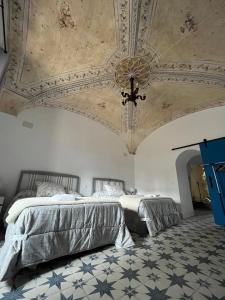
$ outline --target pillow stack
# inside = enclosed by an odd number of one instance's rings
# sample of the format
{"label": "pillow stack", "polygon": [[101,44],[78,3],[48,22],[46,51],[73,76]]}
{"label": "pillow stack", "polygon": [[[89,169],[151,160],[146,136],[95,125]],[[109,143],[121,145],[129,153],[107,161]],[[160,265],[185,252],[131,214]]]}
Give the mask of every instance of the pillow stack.
{"label": "pillow stack", "polygon": [[50,182],[36,182],[37,188],[37,192],[36,197],[50,197],[56,195],[63,194],[67,193],[65,191],[65,188],[61,185],[56,183]]}
{"label": "pillow stack", "polygon": [[121,187],[122,186],[116,185],[104,184],[103,188],[108,194],[108,195],[112,196],[116,196],[117,197],[121,196],[125,194]]}
{"label": "pillow stack", "polygon": [[121,187],[122,186],[116,185],[105,184],[103,185],[103,189],[102,191],[98,191],[93,194],[93,197],[98,198],[102,198],[106,197],[108,200],[108,197],[119,197],[125,194]]}

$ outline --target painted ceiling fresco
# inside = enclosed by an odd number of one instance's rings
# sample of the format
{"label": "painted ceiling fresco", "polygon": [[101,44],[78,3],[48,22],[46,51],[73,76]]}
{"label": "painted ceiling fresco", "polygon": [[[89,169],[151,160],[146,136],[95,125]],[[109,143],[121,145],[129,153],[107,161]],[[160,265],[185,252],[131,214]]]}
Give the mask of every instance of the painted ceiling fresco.
{"label": "painted ceiling fresco", "polygon": [[[0,111],[15,115],[21,111],[36,106],[42,106],[63,109],[78,113],[101,123],[119,135],[125,142],[130,153],[135,153],[137,147],[144,138],[156,129],[170,121],[190,113],[225,104],[225,0],[219,0],[71,0],[10,0],[9,45],[10,59],[0,97]],[[122,98],[121,91],[127,88],[127,71],[137,71],[140,90],[139,94],[146,94],[146,101],[139,101],[136,109],[131,102],[125,106],[121,105]]]}

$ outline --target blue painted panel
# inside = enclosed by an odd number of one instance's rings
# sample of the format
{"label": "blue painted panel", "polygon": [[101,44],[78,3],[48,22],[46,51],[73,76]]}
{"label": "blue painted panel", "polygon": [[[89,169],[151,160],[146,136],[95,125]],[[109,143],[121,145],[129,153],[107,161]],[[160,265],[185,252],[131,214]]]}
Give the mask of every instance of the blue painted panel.
{"label": "blue painted panel", "polygon": [[225,171],[220,172],[216,171],[218,166],[217,162],[225,162],[225,139],[218,139],[220,140],[209,141],[206,143],[201,143],[200,146],[201,154],[203,163],[208,165],[204,166],[207,180],[208,188],[211,200],[212,207],[215,223],[219,225],[225,225]]}

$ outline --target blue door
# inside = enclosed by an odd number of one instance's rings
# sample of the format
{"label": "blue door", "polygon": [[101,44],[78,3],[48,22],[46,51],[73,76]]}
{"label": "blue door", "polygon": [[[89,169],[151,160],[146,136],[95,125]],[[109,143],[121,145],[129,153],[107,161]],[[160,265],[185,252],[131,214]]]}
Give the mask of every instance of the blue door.
{"label": "blue door", "polygon": [[209,141],[204,143],[200,143],[200,147],[202,159],[206,175],[209,193],[210,194],[211,202],[215,223],[219,225],[225,225],[225,138],[221,139]]}

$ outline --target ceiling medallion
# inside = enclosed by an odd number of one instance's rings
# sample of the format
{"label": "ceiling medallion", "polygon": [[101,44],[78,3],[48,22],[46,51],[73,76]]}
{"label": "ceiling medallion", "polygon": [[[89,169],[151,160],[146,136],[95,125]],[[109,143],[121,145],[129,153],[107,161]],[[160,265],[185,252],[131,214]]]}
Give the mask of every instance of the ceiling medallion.
{"label": "ceiling medallion", "polygon": [[144,86],[149,80],[150,74],[150,67],[148,63],[143,58],[139,57],[130,57],[124,59],[116,66],[116,70],[115,75],[117,84],[121,87],[127,89],[129,86],[130,90],[130,94],[126,92],[122,91],[121,94],[125,99],[122,102],[123,105],[130,101],[131,102],[136,106],[137,106],[137,101],[138,99],[143,100],[147,99],[145,95],[141,96],[142,95],[138,95],[139,87],[140,85]]}
{"label": "ceiling medallion", "polygon": [[135,82],[138,83],[138,86],[144,86],[148,83],[150,76],[150,66],[148,62],[142,57],[128,57],[119,62],[116,67],[115,72],[115,77],[117,85],[121,88],[130,88],[130,78],[134,78]]}

